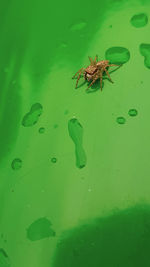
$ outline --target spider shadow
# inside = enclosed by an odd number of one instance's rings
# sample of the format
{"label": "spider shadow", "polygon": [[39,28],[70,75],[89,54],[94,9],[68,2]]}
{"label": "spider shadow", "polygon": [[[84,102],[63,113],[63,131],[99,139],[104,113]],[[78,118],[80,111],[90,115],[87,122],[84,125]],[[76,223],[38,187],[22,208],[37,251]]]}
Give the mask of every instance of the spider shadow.
{"label": "spider shadow", "polygon": [[[101,89],[100,86],[100,80],[98,79],[87,91],[86,89],[86,93],[93,93]],[[110,83],[110,81],[106,73],[104,73],[103,77],[102,86],[102,90],[104,86],[104,80],[108,80]],[[88,87],[89,86],[91,82],[87,82],[85,79],[76,89],[77,89],[81,88],[86,82]],[[119,66],[113,70],[108,73],[110,74],[118,70],[123,64]],[[83,76],[84,75],[80,76],[83,77]]]}

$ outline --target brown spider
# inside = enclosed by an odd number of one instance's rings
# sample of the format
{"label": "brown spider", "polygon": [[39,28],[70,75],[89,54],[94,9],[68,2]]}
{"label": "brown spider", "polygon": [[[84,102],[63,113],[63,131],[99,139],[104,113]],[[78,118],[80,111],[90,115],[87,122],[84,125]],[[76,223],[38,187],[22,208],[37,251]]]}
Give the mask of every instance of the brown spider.
{"label": "brown spider", "polygon": [[120,66],[123,64],[119,65],[113,64],[109,64],[109,60],[104,60],[98,61],[98,56],[95,56],[95,57],[94,61],[90,56],[89,59],[91,64],[86,68],[82,68],[71,78],[73,79],[78,75],[76,85],[75,89],[76,88],[77,88],[78,83],[82,73],[84,75],[84,79],[88,81],[88,82],[91,81],[87,89],[93,85],[96,81],[96,80],[100,78],[100,87],[102,91],[102,83],[103,73],[105,72],[107,75],[110,81],[113,83],[113,81],[111,79],[110,75],[108,71],[108,67],[115,66]]}

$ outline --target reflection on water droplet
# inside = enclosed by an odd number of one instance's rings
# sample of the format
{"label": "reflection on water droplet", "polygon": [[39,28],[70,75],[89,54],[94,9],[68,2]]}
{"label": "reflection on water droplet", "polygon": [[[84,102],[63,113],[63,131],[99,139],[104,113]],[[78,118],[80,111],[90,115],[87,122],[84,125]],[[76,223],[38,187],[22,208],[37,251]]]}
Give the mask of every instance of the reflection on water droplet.
{"label": "reflection on water droplet", "polygon": [[144,27],[148,22],[148,18],[146,14],[142,13],[141,14],[137,14],[132,17],[130,21],[132,25],[133,26],[137,28]]}
{"label": "reflection on water droplet", "polygon": [[131,117],[133,117],[137,115],[138,113],[136,109],[130,109],[128,113]]}
{"label": "reflection on water droplet", "polygon": [[13,160],[11,166],[13,170],[19,170],[22,166],[22,160],[18,158],[17,158]]}
{"label": "reflection on water droplet", "polygon": [[44,133],[45,132],[45,128],[44,127],[40,127],[42,128],[39,128],[39,133]]}
{"label": "reflection on water droplet", "polygon": [[57,158],[53,157],[52,159],[51,157],[51,162],[54,163],[58,162],[57,161]]}
{"label": "reflection on water droplet", "polygon": [[118,117],[116,120],[118,124],[125,124],[126,120],[124,117]]}

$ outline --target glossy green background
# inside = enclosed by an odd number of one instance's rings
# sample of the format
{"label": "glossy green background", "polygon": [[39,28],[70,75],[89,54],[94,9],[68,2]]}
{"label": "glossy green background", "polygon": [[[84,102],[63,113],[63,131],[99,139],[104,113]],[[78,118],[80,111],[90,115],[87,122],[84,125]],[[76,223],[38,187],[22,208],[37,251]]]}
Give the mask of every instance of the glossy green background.
{"label": "glossy green background", "polygon": [[[40,0],[24,1],[13,0],[0,2],[0,41],[0,147],[0,219],[1,247],[7,252],[12,267],[41,267],[51,267],[57,241],[63,231],[76,226],[87,220],[107,214],[115,209],[123,209],[139,203],[149,203],[150,199],[149,179],[150,175],[149,164],[150,153],[149,98],[149,69],[144,66],[144,60],[139,51],[140,43],[150,43],[150,22],[143,28],[135,28],[131,26],[130,20],[133,15],[140,12],[148,13],[150,6],[149,1],[84,1],[51,2],[46,0]],[[100,59],[104,59],[106,50],[113,46],[120,46],[125,47],[130,51],[131,57],[128,63],[111,75],[114,84],[106,81],[102,92],[98,90],[90,94],[85,93],[86,84],[75,91],[75,81],[70,78],[80,67],[89,65],[88,57],[98,54]],[[87,165],[81,169],[76,168],[74,144],[68,134],[68,121],[75,116],[78,119],[84,129],[83,144],[87,158]],[[46,217],[51,221],[57,236],[33,242],[27,239],[26,230],[32,222],[42,217]],[[31,127],[23,127],[21,123],[24,116],[34,103],[40,103],[43,107],[43,113],[36,124]],[[11,168],[11,163],[14,158],[19,158],[23,161],[21,170],[16,171]],[[137,108],[138,116],[134,118],[128,116],[129,108]],[[119,116],[123,116],[127,119],[124,125],[117,124],[115,119]],[[40,135],[38,131],[40,127],[45,127],[45,133]],[[78,30],[74,27],[82,22],[84,27]],[[56,157],[57,161],[54,165],[51,161],[51,157]],[[58,127],[54,127],[57,123]]]}

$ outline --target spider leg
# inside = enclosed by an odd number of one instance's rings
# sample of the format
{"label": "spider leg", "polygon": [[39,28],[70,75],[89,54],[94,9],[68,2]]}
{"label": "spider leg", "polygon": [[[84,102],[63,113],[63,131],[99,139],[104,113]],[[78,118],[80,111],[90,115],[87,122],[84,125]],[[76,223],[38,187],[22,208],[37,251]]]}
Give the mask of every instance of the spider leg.
{"label": "spider leg", "polygon": [[113,82],[107,69],[105,67],[104,70],[106,73],[110,81],[113,83]]}
{"label": "spider leg", "polygon": [[77,88],[78,83],[81,76],[83,70],[82,69],[79,73],[76,83],[76,87],[74,88]]}
{"label": "spider leg", "polygon": [[90,57],[89,58],[90,62],[93,67],[95,64],[94,60]]}
{"label": "spider leg", "polygon": [[108,67],[115,66],[122,66],[124,64],[117,65],[119,64],[109,64]]}
{"label": "spider leg", "polygon": [[95,64],[97,63],[98,59],[98,55],[96,55],[94,60]]}
{"label": "spider leg", "polygon": [[77,75],[77,74],[81,72],[83,69],[84,71],[84,68],[80,68],[82,69],[78,70],[72,78],[73,80]]}
{"label": "spider leg", "polygon": [[95,82],[99,77],[96,72],[96,75],[94,77],[92,82],[91,82],[86,90],[88,90]]}
{"label": "spider leg", "polygon": [[100,86],[102,92],[102,73],[101,70],[99,74],[100,76]]}

